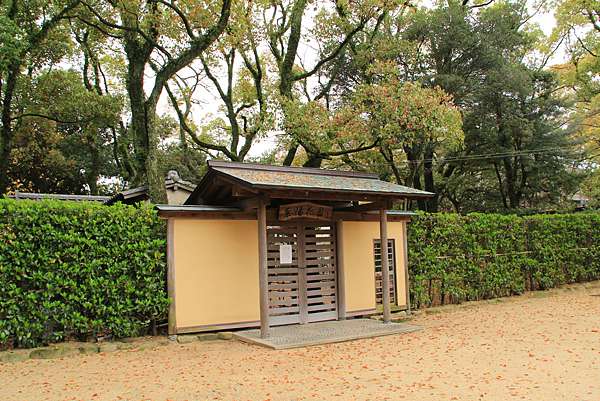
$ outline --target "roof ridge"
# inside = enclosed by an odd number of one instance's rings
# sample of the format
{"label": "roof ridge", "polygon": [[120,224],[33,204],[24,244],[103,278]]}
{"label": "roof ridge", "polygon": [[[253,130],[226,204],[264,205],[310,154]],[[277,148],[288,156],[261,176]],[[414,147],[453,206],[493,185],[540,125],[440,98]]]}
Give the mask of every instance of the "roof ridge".
{"label": "roof ridge", "polygon": [[325,169],[310,167],[284,166],[279,166],[264,164],[235,162],[216,160],[208,160],[207,163],[210,168],[230,168],[248,170],[258,170],[280,172],[292,172],[296,173],[317,175],[340,176],[359,178],[374,179],[378,180],[379,178],[377,174],[364,172],[348,171],[341,170]]}
{"label": "roof ridge", "polygon": [[49,199],[72,200],[103,200],[111,198],[107,195],[76,194],[50,193],[44,193],[15,191],[13,194],[8,194],[8,198],[19,199],[40,199],[45,198]]}

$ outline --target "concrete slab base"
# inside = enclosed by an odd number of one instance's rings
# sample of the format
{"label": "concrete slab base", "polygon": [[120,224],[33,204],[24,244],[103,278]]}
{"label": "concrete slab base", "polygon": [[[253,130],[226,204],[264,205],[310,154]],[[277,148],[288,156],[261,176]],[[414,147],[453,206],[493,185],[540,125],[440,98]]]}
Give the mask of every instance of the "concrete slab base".
{"label": "concrete slab base", "polygon": [[270,336],[265,339],[260,338],[260,330],[256,329],[234,332],[233,337],[241,341],[264,346],[273,349],[288,349],[327,344],[381,336],[413,332],[421,329],[420,327],[403,323],[390,323],[386,324],[372,319],[350,319],[352,320],[322,322],[299,325],[278,326],[270,328]]}

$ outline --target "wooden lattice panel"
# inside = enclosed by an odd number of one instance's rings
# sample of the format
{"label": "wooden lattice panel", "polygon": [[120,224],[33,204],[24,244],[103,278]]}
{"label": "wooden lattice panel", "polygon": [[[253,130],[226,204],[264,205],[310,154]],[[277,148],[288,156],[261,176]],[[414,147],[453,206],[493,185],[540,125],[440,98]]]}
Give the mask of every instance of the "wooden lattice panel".
{"label": "wooden lattice panel", "polygon": [[[269,226],[267,229],[267,256],[268,276],[269,298],[269,311],[271,318],[271,324],[276,325],[281,324],[300,323],[299,267],[298,266],[298,237],[299,227],[296,225],[285,225],[283,226]],[[280,245],[284,244],[292,246],[292,264],[281,264],[280,257]]]}
{"label": "wooden lattice panel", "polygon": [[[269,295],[269,309],[272,325],[313,322],[337,318],[337,283],[335,237],[335,228],[332,224],[326,225],[319,225],[303,223],[292,223],[275,226],[268,226],[267,231],[268,242],[267,256]],[[292,264],[282,264],[280,258],[280,248],[281,244],[292,245]]]}
{"label": "wooden lattice panel", "polygon": [[310,322],[333,319],[337,318],[337,288],[335,234],[335,227],[331,225],[305,225],[303,231],[304,245],[304,273],[306,285],[306,320]]}
{"label": "wooden lattice panel", "polygon": [[[383,294],[382,274],[381,269],[381,244],[379,240],[374,241],[375,271],[375,282],[376,300],[377,304],[382,304],[383,302],[382,298]],[[396,269],[395,256],[395,248],[393,239],[388,239],[388,257],[390,292],[390,302],[392,305],[396,304],[396,284],[395,273]]]}

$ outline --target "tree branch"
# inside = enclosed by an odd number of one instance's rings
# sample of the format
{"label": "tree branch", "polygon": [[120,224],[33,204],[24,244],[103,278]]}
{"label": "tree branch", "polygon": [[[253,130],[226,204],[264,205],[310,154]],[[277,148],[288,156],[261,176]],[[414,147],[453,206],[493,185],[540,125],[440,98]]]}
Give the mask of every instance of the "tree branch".
{"label": "tree branch", "polygon": [[586,9],[586,13],[595,30],[599,31],[600,33],[600,22],[591,10]]}
{"label": "tree branch", "polygon": [[204,34],[196,38],[187,49],[183,51],[176,57],[172,59],[160,69],[156,76],[154,87],[149,97],[148,101],[152,103],[156,103],[164,87],[172,76],[184,67],[189,64],[197,57],[201,54],[219,37],[226,27],[230,16],[231,0],[223,0],[223,2],[218,23],[212,27]]}
{"label": "tree branch", "polygon": [[37,117],[56,122],[62,124],[72,124],[70,125],[79,124],[83,124],[88,123],[94,120],[94,118],[91,118],[79,120],[63,120],[57,117],[50,116],[38,113],[24,113],[17,116],[11,117],[11,121],[20,120],[26,117]]}
{"label": "tree branch", "polygon": [[174,4],[163,0],[153,0],[158,3],[162,4],[171,9],[179,16],[185,28],[186,32],[190,38],[195,39],[196,39],[196,35],[195,35],[187,18],[183,12]]}
{"label": "tree branch", "polygon": [[237,156],[231,153],[225,146],[212,144],[204,141],[200,139],[187,123],[186,119],[177,102],[177,98],[175,97],[168,84],[167,83],[164,87],[168,95],[172,105],[177,113],[180,124],[183,129],[197,145],[203,148],[208,149],[215,150],[221,152],[225,155],[231,160],[235,161],[237,160]]}
{"label": "tree branch", "polygon": [[[476,4],[471,6],[468,8],[473,9],[483,7],[484,7],[493,3],[496,0],[490,0],[484,3],[478,4]],[[463,5],[465,5],[465,2],[463,2]],[[468,2],[468,0],[467,0],[467,4]]]}
{"label": "tree branch", "polygon": [[307,78],[313,75],[324,65],[338,56],[341,52],[357,33],[361,31],[364,27],[367,21],[368,20],[364,19],[351,31],[347,35],[338,47],[328,55],[322,59],[309,71],[303,73],[295,74],[292,80],[296,81]]}
{"label": "tree branch", "polygon": [[68,13],[77,7],[81,2],[81,0],[72,0],[59,12],[55,15],[49,20],[44,22],[38,32],[31,36],[31,38],[29,42],[28,51],[35,49],[48,35],[51,29],[55,27],[59,22],[60,20],[68,18]]}

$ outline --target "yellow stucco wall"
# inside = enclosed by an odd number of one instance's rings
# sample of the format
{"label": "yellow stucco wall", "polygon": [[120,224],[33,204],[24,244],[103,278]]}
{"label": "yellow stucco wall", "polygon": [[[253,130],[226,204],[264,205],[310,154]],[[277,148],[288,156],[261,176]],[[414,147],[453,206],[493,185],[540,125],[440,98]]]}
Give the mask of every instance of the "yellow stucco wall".
{"label": "yellow stucco wall", "polygon": [[[363,222],[343,221],[342,225],[343,255],[345,274],[346,311],[350,313],[375,308],[375,277],[373,240],[379,238],[379,222]],[[396,267],[396,285],[398,296],[398,303],[401,307],[406,306],[404,249],[403,226],[406,222],[388,222],[388,239],[395,239]]]}
{"label": "yellow stucco wall", "polygon": [[[258,240],[256,220],[216,220],[181,218],[172,218],[172,236],[170,240],[174,278],[175,307],[176,325],[178,329],[190,329],[201,326],[223,325],[246,322],[260,321],[258,271]],[[343,221],[342,226],[343,254],[345,275],[344,282],[347,313],[375,309],[375,281],[373,240],[379,238],[379,223]],[[405,292],[404,248],[403,229],[404,222],[388,222],[388,238],[395,239],[396,263],[396,283],[399,303],[401,307],[406,305]]]}
{"label": "yellow stucco wall", "polygon": [[176,324],[178,328],[234,323],[259,320],[258,246],[257,221],[248,220],[209,220],[174,218],[172,243],[173,249],[173,261],[175,268],[175,298]]}

